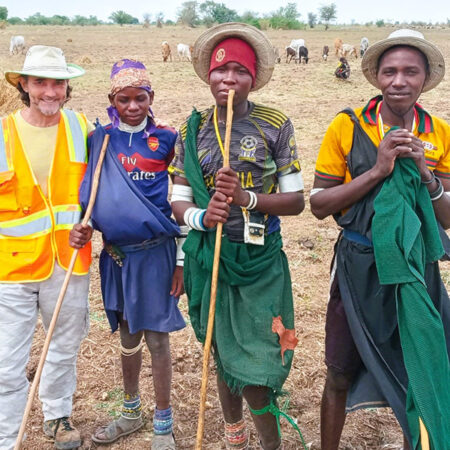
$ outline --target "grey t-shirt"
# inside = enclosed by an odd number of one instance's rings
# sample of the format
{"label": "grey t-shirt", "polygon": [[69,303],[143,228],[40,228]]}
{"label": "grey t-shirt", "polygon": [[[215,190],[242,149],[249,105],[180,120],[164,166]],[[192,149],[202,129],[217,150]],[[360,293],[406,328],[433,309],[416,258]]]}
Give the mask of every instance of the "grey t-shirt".
{"label": "grey t-shirt", "polygon": [[[281,112],[276,109],[259,105],[249,102],[249,113],[244,117],[233,121],[230,143],[230,166],[238,175],[243,189],[250,190],[256,193],[275,193],[278,186],[278,178],[285,175],[301,171],[298,156],[293,126],[290,120]],[[211,197],[214,192],[215,174],[223,166],[223,159],[214,128],[213,107],[202,112],[202,116],[197,141],[198,158],[203,172],[204,182]],[[230,216],[224,227],[225,232],[231,240],[242,242],[243,238],[244,223],[241,208],[231,204]],[[180,176],[185,178],[184,167],[184,141],[186,137],[187,122],[181,127],[175,147],[175,156],[169,168],[169,173]],[[277,216],[267,216],[265,220],[266,224],[266,232],[270,233],[279,229],[279,220]],[[225,124],[218,123],[219,132],[223,143],[225,138]]]}

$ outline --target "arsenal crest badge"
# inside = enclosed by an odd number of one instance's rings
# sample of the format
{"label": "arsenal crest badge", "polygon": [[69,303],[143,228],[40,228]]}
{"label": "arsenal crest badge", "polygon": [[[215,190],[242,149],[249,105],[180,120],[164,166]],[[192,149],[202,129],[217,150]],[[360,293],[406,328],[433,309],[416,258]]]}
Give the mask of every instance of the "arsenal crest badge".
{"label": "arsenal crest badge", "polygon": [[151,136],[147,139],[148,147],[151,149],[149,150],[156,151],[159,147],[159,141],[157,137]]}

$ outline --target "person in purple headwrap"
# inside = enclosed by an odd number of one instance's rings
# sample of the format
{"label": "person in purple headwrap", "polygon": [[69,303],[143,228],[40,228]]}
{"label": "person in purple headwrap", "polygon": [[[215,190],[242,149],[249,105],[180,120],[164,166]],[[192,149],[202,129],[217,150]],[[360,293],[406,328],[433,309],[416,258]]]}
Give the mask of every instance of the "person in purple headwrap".
{"label": "person in purple headwrap", "polygon": [[[113,332],[120,329],[124,394],[124,401],[120,417],[95,431],[91,439],[98,444],[111,443],[120,437],[135,431],[143,426],[139,388],[139,376],[142,359],[141,350],[143,337],[151,353],[155,400],[153,450],[175,449],[172,427],[173,422],[170,395],[172,370],[169,342],[169,332],[181,329],[186,325],[177,306],[179,296],[183,293],[183,253],[177,251],[175,240],[180,234],[180,229],[171,217],[172,212],[168,199],[168,166],[173,157],[177,133],[173,128],[156,126],[150,107],[153,103],[154,93],[145,67],[141,62],[124,59],[114,64],[111,74],[110,106],[107,110],[112,124],[97,128],[89,138],[90,160],[80,191],[80,201],[83,207],[87,206],[94,171],[105,134],[109,133],[110,139],[102,170],[96,203],[92,215],[92,225],[103,233],[104,247],[99,260],[104,307]],[[84,246],[85,239],[75,226],[71,237],[73,246]]]}

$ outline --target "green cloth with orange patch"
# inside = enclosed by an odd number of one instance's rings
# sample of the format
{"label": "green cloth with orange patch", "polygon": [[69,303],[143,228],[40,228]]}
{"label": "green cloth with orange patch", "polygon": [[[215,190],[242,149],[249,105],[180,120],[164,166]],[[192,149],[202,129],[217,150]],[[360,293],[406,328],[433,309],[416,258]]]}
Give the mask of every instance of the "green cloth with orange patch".
{"label": "green cloth with orange patch", "polygon": [[[293,335],[294,316],[290,275],[286,256],[282,250],[282,242],[280,232],[268,234],[264,247],[234,242],[223,236],[221,250],[213,340],[214,355],[218,370],[226,383],[235,392],[241,392],[246,385],[268,386],[278,394],[290,371],[296,339]],[[209,311],[211,280],[216,233],[191,230],[183,247],[185,253],[184,274],[185,287],[188,298],[191,322],[199,341],[205,341]],[[189,120],[185,146],[185,172],[188,181],[193,190],[195,202],[200,208],[207,208],[210,198],[203,181],[202,171],[197,158],[196,143],[200,114],[194,110]]]}

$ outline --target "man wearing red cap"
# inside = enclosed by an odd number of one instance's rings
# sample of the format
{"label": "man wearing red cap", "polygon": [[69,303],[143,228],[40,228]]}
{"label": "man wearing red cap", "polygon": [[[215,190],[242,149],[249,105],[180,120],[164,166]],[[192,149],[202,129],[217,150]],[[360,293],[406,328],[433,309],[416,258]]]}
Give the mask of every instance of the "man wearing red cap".
{"label": "man wearing red cap", "polygon": [[[184,269],[185,286],[189,301],[189,315],[198,339],[204,343],[206,333],[216,224],[224,223],[213,344],[217,373],[218,390],[224,416],[227,448],[243,449],[248,447],[249,441],[242,414],[243,398],[248,402],[259,436],[262,449],[282,448],[276,418],[279,412],[275,402],[289,373],[296,343],[291,284],[287,259],[282,250],[279,215],[297,215],[304,209],[303,184],[292,123],[282,112],[247,101],[249,93],[262,87],[269,81],[274,67],[275,58],[272,46],[263,33],[249,25],[230,23],[211,28],[200,36],[194,46],[193,65],[197,73],[209,86],[216,103],[214,107],[201,112],[195,110],[181,129],[175,150],[176,154],[170,169],[173,179],[172,207],[178,223],[188,225],[190,230],[183,248],[186,254]],[[230,144],[230,168],[222,168],[227,101],[230,88],[235,91],[233,103],[233,121]]]}

